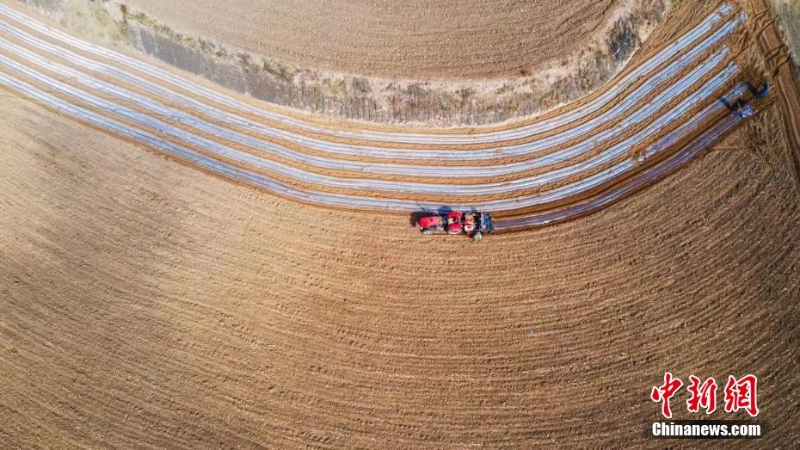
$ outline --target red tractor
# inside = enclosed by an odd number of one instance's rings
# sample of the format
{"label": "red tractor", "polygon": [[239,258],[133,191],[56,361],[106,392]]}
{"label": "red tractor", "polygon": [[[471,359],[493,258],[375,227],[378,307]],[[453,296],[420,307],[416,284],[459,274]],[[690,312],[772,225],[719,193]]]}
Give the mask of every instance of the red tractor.
{"label": "red tractor", "polygon": [[424,216],[419,219],[416,224],[424,234],[466,234],[471,237],[476,241],[481,239],[483,233],[491,233],[493,230],[492,218],[491,214],[487,213],[452,211],[443,216],[438,214]]}

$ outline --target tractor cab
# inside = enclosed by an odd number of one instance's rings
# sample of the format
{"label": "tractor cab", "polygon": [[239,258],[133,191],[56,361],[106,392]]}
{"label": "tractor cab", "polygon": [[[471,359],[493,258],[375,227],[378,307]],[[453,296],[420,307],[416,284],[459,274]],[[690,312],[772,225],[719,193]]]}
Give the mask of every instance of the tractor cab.
{"label": "tractor cab", "polygon": [[463,229],[462,221],[463,215],[460,211],[454,211],[447,214],[446,218],[447,226],[447,233],[453,235],[462,233]]}
{"label": "tractor cab", "polygon": [[463,227],[464,231],[467,235],[471,235],[475,232],[476,222],[474,214],[466,214],[463,219]]}

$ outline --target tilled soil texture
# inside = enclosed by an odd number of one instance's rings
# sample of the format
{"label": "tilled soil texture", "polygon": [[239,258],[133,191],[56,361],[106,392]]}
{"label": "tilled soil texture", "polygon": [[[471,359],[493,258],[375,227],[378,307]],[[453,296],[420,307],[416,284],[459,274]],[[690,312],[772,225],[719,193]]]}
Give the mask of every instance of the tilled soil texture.
{"label": "tilled soil texture", "polygon": [[586,44],[627,2],[618,0],[527,0],[510,2],[503,0],[479,0],[433,2],[425,0],[388,1],[360,0],[305,0],[253,1],[249,0],[168,2],[153,0],[134,0],[128,2],[130,9],[140,11],[170,26],[194,36],[207,37],[257,54],[268,55],[300,67],[320,68],[338,72],[374,76],[410,78],[434,78],[447,77],[470,78],[513,74],[563,56]]}
{"label": "tilled soil texture", "polygon": [[[758,376],[760,419],[769,425],[758,447],[794,447],[800,438],[797,422],[800,273],[800,205],[789,165],[777,104],[729,137],[712,152],[652,188],[587,218],[556,226],[493,237],[475,245],[462,238],[424,237],[407,224],[382,215],[330,211],[285,201],[187,168],[4,93],[1,120],[0,180],[0,448],[148,447],[194,448],[409,448],[531,446],[662,448],[676,443],[646,437],[652,422],[660,419],[660,407],[648,398],[667,370],[687,381],[689,374],[720,379],[752,373]],[[688,418],[685,389],[672,400],[676,418]],[[726,448],[752,448],[753,441],[725,441]],[[719,447],[719,441],[691,441],[693,448]],[[712,418],[749,417],[716,411]]]}

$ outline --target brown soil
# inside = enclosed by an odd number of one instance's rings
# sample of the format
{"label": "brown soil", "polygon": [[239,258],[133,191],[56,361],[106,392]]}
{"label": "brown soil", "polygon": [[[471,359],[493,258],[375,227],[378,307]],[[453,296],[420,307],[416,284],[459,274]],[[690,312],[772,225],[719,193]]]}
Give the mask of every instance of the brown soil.
{"label": "brown soil", "polygon": [[[647,396],[668,369],[680,377],[757,374],[761,419],[769,425],[758,447],[792,447],[800,443],[800,430],[794,417],[800,392],[797,349],[800,330],[800,201],[786,157],[788,151],[778,104],[682,171],[646,191],[587,218],[548,228],[492,237],[475,246],[464,239],[425,238],[394,217],[324,210],[291,203],[199,173],[3,93],[0,120],[4,143],[0,158],[0,296],[0,446],[9,448],[142,447],[209,448],[234,447],[392,448],[466,446],[664,447],[676,442],[652,440],[645,434],[660,412]],[[752,448],[752,441],[726,441],[727,448]],[[672,403],[678,418],[689,418],[679,398]],[[721,442],[692,440],[690,446],[711,447]]]}
{"label": "brown soil", "polygon": [[254,1],[250,0],[167,2],[156,0],[134,0],[126,2],[134,10],[140,10],[174,28],[195,36],[207,37],[245,50],[272,57],[299,66],[372,76],[415,78],[448,77],[469,78],[515,74],[568,54],[580,47],[606,27],[608,21],[625,2],[618,0],[527,0],[510,2],[505,0],[478,0],[433,2],[425,0],[385,1],[363,0],[306,0]]}

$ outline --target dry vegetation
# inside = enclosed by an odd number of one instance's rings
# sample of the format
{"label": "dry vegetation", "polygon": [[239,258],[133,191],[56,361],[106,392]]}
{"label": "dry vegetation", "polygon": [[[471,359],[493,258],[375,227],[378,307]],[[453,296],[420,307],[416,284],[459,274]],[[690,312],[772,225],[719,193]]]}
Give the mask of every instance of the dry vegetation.
{"label": "dry vegetation", "polygon": [[[227,2],[108,2],[98,3],[85,0],[23,0],[41,7],[73,30],[108,43],[127,44],[178,67],[203,76],[226,87],[274,103],[332,116],[376,122],[424,122],[437,125],[484,124],[535,113],[577,98],[598,87],[616,73],[662,20],[672,1],[654,0],[546,2],[531,0],[519,3],[497,2],[443,3],[421,7],[418,2],[325,2],[324,9],[314,0],[299,2],[238,2],[235,9]],[[421,29],[411,33],[403,24],[413,19]],[[425,27],[443,27],[440,35],[424,31]],[[697,16],[697,7],[691,7],[691,17]],[[322,8],[327,14],[310,14]],[[377,29],[364,31],[365,23]],[[326,30],[306,33],[306,28]],[[117,28],[107,29],[110,20]]]}

